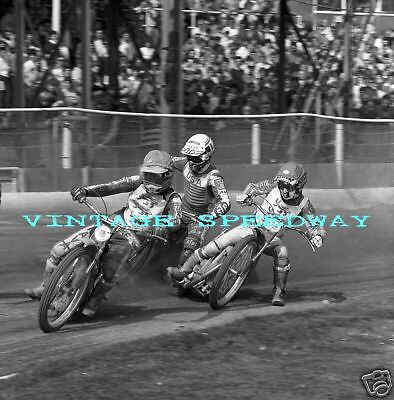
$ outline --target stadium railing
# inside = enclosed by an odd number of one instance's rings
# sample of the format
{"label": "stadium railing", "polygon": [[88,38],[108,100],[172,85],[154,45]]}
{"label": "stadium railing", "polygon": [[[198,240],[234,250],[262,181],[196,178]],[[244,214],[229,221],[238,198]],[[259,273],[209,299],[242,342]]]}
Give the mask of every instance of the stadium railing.
{"label": "stadium railing", "polygon": [[159,148],[178,155],[186,139],[195,133],[205,133],[211,136],[216,145],[215,160],[216,164],[249,164],[253,165],[277,163],[292,160],[304,163],[335,163],[339,166],[344,163],[394,163],[394,120],[380,119],[354,119],[304,113],[256,115],[197,115],[145,114],[91,110],[79,108],[0,109],[0,120],[7,121],[0,126],[0,167],[46,168],[52,172],[52,180],[56,182],[56,171],[73,168],[124,168],[137,167],[148,150]]}

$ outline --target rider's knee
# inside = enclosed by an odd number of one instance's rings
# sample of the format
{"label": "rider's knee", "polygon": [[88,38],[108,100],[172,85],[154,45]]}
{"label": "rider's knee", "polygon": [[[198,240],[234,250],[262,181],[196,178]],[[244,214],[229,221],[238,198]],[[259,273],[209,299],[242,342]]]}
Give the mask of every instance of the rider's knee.
{"label": "rider's knee", "polygon": [[211,242],[204,246],[199,250],[199,256],[201,256],[203,258],[209,258],[214,256],[220,252],[222,250],[215,241],[211,241]]}
{"label": "rider's knee", "polygon": [[68,245],[68,244],[63,241],[60,241],[55,244],[51,250],[50,255],[54,260],[59,259],[63,257],[70,249]]}
{"label": "rider's knee", "polygon": [[201,240],[198,238],[194,236],[187,236],[184,242],[184,251],[188,251],[192,252],[200,247],[201,243]]}

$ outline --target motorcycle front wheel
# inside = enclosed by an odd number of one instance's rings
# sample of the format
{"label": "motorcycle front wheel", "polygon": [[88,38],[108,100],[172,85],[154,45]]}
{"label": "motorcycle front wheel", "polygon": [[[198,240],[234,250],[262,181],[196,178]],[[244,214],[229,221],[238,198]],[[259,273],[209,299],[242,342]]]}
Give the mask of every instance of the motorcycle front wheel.
{"label": "motorcycle front wheel", "polygon": [[250,235],[240,240],[232,249],[224,260],[213,282],[209,297],[210,306],[214,309],[219,309],[225,306],[236,294],[246,279],[252,269],[253,265],[252,259],[257,252],[258,246],[257,238],[253,235]]}
{"label": "motorcycle front wheel", "polygon": [[50,280],[43,293],[39,307],[39,325],[43,332],[47,333],[59,330],[76,312],[85,298],[85,294],[90,284],[90,274],[86,274],[86,269],[94,259],[95,249],[93,246],[85,247],[78,246],[70,251],[59,264],[51,276]]}

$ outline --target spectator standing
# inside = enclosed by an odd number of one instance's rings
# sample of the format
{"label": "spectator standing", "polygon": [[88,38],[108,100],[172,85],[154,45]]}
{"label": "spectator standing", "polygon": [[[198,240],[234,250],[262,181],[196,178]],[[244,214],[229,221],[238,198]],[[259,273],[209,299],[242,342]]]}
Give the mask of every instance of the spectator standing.
{"label": "spectator standing", "polygon": [[152,60],[155,54],[155,50],[153,47],[151,42],[147,41],[144,46],[140,48],[140,50],[142,57],[146,62],[150,63]]}
{"label": "spectator standing", "polygon": [[127,33],[123,33],[120,39],[119,46],[119,52],[124,56],[125,56],[128,61],[129,62],[134,61],[133,60],[135,56],[135,49],[134,45],[131,40],[130,37],[129,33],[125,32]]}

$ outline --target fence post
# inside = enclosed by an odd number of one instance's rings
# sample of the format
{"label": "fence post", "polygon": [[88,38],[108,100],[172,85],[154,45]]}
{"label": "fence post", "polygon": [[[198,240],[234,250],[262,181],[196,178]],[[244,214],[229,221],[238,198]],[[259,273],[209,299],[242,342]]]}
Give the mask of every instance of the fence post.
{"label": "fence post", "polygon": [[81,169],[81,174],[82,186],[89,186],[89,167],[87,166],[83,166]]}
{"label": "fence post", "polygon": [[[321,121],[319,117],[315,117],[315,150],[319,150],[321,146]],[[322,113],[322,99],[321,92],[322,91],[318,90],[316,95],[315,106],[315,111],[318,116]]]}
{"label": "fence post", "polygon": [[72,133],[70,128],[70,124],[66,121],[65,120],[63,124],[62,139],[62,168],[66,169],[71,168],[72,168]]}
{"label": "fence post", "polygon": [[344,151],[344,129],[343,124],[336,124],[335,127],[335,159],[337,179],[337,183],[338,187],[343,187],[343,173]]}
{"label": "fence post", "polygon": [[252,126],[251,139],[251,164],[253,165],[257,165],[261,163],[260,141],[260,125],[258,124],[253,124]]}
{"label": "fence post", "polygon": [[58,186],[59,180],[59,170],[60,166],[59,159],[59,127],[60,123],[59,119],[55,118],[52,121],[52,155],[51,160],[52,160],[51,164],[52,174],[52,190],[54,191],[58,190],[59,184]]}

